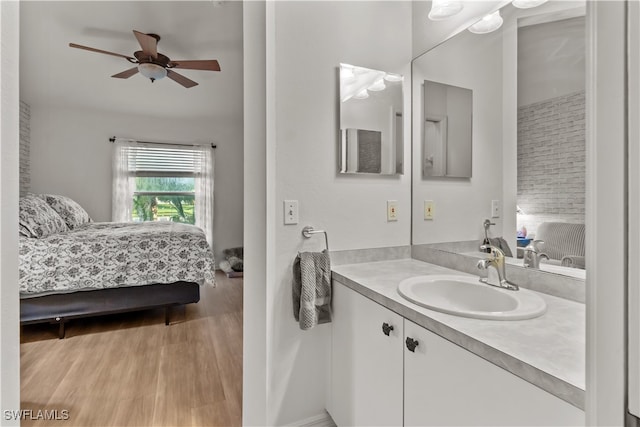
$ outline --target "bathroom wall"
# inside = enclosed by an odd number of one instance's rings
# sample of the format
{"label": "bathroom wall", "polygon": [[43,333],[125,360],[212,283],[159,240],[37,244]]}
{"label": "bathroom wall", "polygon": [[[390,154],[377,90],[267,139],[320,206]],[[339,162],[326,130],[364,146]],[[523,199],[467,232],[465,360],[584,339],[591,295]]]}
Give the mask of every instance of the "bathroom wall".
{"label": "bathroom wall", "polygon": [[19,303],[18,270],[17,266],[18,254],[18,235],[15,230],[18,219],[19,175],[19,33],[19,2],[0,2],[0,206],[0,284],[0,349],[0,407],[3,411],[3,418],[1,422],[3,426],[20,426],[20,419],[5,419],[5,411],[16,411],[20,409],[20,350]]}
{"label": "bathroom wall", "polygon": [[[414,108],[412,112],[414,121],[413,168],[413,244],[437,243],[453,241],[480,240],[483,235],[483,221],[491,216],[491,200],[498,200],[503,205],[503,175],[502,160],[503,156],[502,51],[502,35],[500,31],[483,35],[477,35],[464,31],[414,61],[413,70],[413,80]],[[473,105],[472,144],[472,178],[422,178],[422,150],[421,143],[423,107],[421,92],[424,79],[472,90]],[[492,218],[491,236],[503,236],[502,218]],[[434,220],[425,220],[423,210],[425,200],[434,201]]]}
{"label": "bathroom wall", "polygon": [[[273,284],[267,277],[268,367],[267,425],[298,424],[302,421],[324,413],[331,325],[320,325],[309,331],[301,331],[293,316],[291,290],[293,260],[299,251],[324,249],[324,239],[322,234],[306,241],[301,234],[302,227],[309,225],[328,231],[330,250],[402,246],[410,244],[410,176],[349,176],[337,174],[338,128],[338,67],[340,62],[406,75],[405,86],[409,84],[411,52],[411,3],[391,1],[333,2],[274,2],[275,36],[274,56],[267,55],[274,63],[275,85],[272,93],[267,89],[275,110],[268,109],[267,144],[275,142],[275,158],[266,164],[275,171],[275,206],[268,206],[275,219],[267,227],[267,234],[275,238]],[[283,203],[285,199],[299,200],[300,223],[296,225],[283,225]],[[386,200],[398,200],[398,221],[386,222]],[[404,134],[410,136],[409,115],[405,115]],[[405,165],[409,162],[409,142],[407,138],[404,153]],[[404,109],[409,112],[410,95],[406,87]]]}

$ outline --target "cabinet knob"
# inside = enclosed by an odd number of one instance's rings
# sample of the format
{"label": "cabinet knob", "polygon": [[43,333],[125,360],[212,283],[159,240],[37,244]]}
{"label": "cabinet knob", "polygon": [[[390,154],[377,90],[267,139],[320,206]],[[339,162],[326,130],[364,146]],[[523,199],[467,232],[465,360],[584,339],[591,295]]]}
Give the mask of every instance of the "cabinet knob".
{"label": "cabinet knob", "polygon": [[385,322],[382,326],[382,330],[385,335],[388,336],[390,335],[390,332],[394,330],[394,327]]}
{"label": "cabinet knob", "polygon": [[407,337],[405,342],[406,344],[407,349],[412,352],[415,352],[415,348],[419,345],[418,341],[410,337]]}

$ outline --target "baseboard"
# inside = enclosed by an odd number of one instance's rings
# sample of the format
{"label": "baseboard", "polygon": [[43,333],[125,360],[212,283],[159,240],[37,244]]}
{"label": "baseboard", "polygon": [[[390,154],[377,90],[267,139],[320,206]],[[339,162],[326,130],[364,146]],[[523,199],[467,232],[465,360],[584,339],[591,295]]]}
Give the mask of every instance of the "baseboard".
{"label": "baseboard", "polygon": [[322,414],[321,414],[289,424],[285,427],[336,427],[335,423],[327,411],[326,411]]}

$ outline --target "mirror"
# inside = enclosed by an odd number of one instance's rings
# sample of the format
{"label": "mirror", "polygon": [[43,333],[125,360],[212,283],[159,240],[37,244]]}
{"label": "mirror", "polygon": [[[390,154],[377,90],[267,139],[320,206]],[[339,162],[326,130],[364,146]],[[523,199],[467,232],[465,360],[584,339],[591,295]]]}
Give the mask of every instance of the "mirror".
{"label": "mirror", "polygon": [[[463,31],[412,60],[412,114],[413,144],[412,241],[414,245],[429,244],[443,251],[482,257],[478,247],[484,236],[483,221],[488,218],[493,224],[489,230],[489,237],[503,237],[514,255],[509,264],[523,266],[523,260],[518,257],[528,239],[517,239],[516,233],[526,227],[528,238],[534,239],[541,223],[559,222],[584,224],[584,75],[585,71],[584,26],[585,2],[556,1],[530,9],[517,9],[510,3],[500,9],[504,22],[499,30],[484,35]],[[426,104],[429,91],[423,87],[425,80],[465,88],[473,92],[472,110],[473,176],[468,179],[424,179],[425,143]],[[574,278],[585,278],[585,270],[559,265],[560,259],[540,268],[551,276],[558,274]],[[547,103],[559,109],[537,113],[529,108],[537,103]],[[527,152],[522,142],[528,132],[538,137],[530,144]],[[554,119],[568,112],[566,122],[554,128]],[[434,122],[428,130],[441,139]],[[430,219],[424,211],[428,205],[433,211]],[[535,189],[527,195],[523,189],[528,185]],[[532,201],[536,196],[539,201],[535,208]],[[560,104],[561,98],[567,98],[567,104]],[[535,161],[553,161],[553,165]]]}
{"label": "mirror", "polygon": [[568,18],[566,13],[561,20],[550,20],[552,16],[539,17],[535,20],[521,19],[518,28],[518,70],[517,207],[517,227],[521,235],[536,238],[545,231],[541,224],[564,222],[576,224],[585,224],[585,176],[586,168],[585,129],[585,16]]}
{"label": "mirror", "polygon": [[451,177],[470,178],[472,170],[472,90],[446,84],[425,80],[423,86],[424,120],[422,132],[423,148],[422,152],[423,166],[423,177]]}
{"label": "mirror", "polygon": [[403,173],[403,93],[402,88],[403,76],[396,74],[340,63],[340,107],[340,130],[338,156],[338,172],[344,174],[367,174],[394,175]]}

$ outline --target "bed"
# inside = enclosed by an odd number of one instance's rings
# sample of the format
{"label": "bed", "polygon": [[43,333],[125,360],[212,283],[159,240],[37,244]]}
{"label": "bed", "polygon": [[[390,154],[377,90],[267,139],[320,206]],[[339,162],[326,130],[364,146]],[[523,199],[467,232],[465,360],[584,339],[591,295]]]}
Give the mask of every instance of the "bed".
{"label": "bed", "polygon": [[165,308],[165,324],[169,323],[170,308],[174,306],[199,302],[199,288],[203,283],[214,283],[214,266],[212,251],[201,229],[192,225],[170,222],[133,222],[127,223],[93,222],[84,209],[70,198],[54,195],[28,195],[20,199],[19,276],[21,325],[49,322],[59,324],[59,336],[64,338],[66,322],[77,318],[155,308]]}

